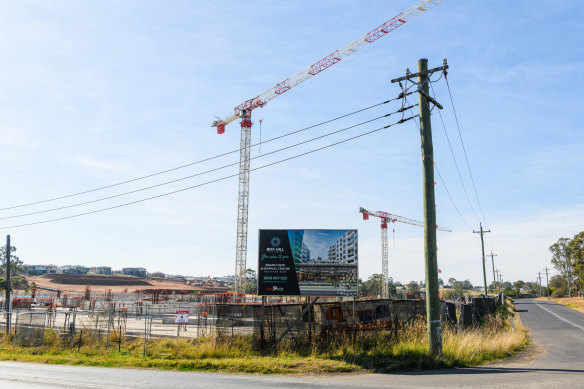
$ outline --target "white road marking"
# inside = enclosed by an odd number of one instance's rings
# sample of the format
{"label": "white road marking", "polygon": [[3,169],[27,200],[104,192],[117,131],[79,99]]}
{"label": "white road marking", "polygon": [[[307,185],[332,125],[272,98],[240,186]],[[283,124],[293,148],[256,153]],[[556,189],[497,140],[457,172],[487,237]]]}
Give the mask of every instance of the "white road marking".
{"label": "white road marking", "polygon": [[0,378],[0,381],[6,380],[7,381],[26,382],[41,383],[48,384],[52,384],[60,386],[64,386],[85,388],[108,389],[125,389],[124,387],[108,386],[83,382],[62,381],[56,380],[45,379],[37,378],[20,377],[14,376],[7,376],[5,375]]}
{"label": "white road marking", "polygon": [[555,316],[561,320],[579,329],[584,331],[584,327],[581,326],[573,322],[562,317],[548,309],[544,307],[538,303],[536,303],[536,305]]}

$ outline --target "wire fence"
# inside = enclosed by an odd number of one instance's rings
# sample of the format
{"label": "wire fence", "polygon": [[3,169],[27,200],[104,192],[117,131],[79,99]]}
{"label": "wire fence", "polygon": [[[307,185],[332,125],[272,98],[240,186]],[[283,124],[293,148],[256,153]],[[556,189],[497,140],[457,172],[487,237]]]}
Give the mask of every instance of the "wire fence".
{"label": "wire fence", "polygon": [[[13,310],[10,320],[14,343],[21,346],[39,346],[44,343],[47,329],[69,342],[71,348],[79,348],[86,337],[104,341],[107,349],[113,348],[119,351],[136,351],[137,342],[144,343],[139,352],[147,354],[151,339],[167,338],[197,341],[201,339],[238,338],[250,342],[255,349],[275,348],[284,344],[288,347],[318,339],[324,341],[336,334],[354,334],[378,331],[394,334],[399,327],[426,314],[426,300],[353,299],[323,300],[306,298],[287,301],[280,299],[244,298],[238,302],[229,302],[223,295],[207,295],[181,301],[167,301],[156,303],[136,299],[115,301],[62,299],[59,306],[43,297],[36,298],[30,304],[18,305]],[[462,302],[442,302],[442,316],[444,325],[457,326],[460,330],[476,325],[484,316],[495,312],[497,300],[492,298],[479,298],[466,304]],[[8,317],[5,311],[0,316],[0,330],[5,333]]]}

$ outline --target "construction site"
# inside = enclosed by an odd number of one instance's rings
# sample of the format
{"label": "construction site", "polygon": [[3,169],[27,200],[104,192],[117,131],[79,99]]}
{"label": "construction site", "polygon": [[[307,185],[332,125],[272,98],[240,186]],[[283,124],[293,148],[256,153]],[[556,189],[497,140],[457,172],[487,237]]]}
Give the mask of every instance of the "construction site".
{"label": "construction site", "polygon": [[[251,167],[251,149],[290,134],[252,144],[252,113],[271,101],[371,45],[439,4],[442,0],[422,0],[356,39],[256,96],[237,105],[231,114],[212,123],[218,134],[224,134],[229,124],[238,120],[241,128],[239,154],[238,184],[235,262],[235,282],[231,290],[211,285],[196,287],[160,279],[50,275],[29,278],[36,286],[31,295],[12,298],[9,285],[3,304],[6,313],[0,324],[8,334],[14,329],[16,342],[23,345],[41,345],[45,328],[51,328],[73,341],[80,331],[93,331],[109,340],[111,333],[118,337],[118,349],[123,350],[123,338],[144,338],[145,348],[150,337],[212,337],[227,333],[231,336],[247,336],[255,343],[277,347],[283,339],[323,337],[329,332],[394,331],[397,327],[420,317],[427,317],[430,351],[439,353],[441,346],[440,325],[454,325],[463,328],[474,325],[485,315],[495,311],[496,297],[489,298],[486,284],[483,298],[472,301],[443,302],[439,300],[436,231],[450,232],[449,228],[437,226],[434,193],[435,182],[430,115],[431,110],[443,108],[430,91],[430,83],[447,77],[449,66],[444,58],[431,68],[426,59],[421,59],[415,72],[406,69],[404,76],[392,80],[394,91],[392,98],[327,122],[380,106],[387,106],[387,113],[375,118],[313,139],[323,138],[369,122],[384,119],[383,124],[371,131],[272,163]],[[370,211],[364,208],[356,209],[365,221],[372,216],[381,220],[380,254],[381,294],[378,299],[358,300],[358,247],[356,230],[267,230],[265,239],[260,236],[256,295],[245,294],[246,275],[249,265],[248,252],[250,172],[299,157],[410,121],[415,122],[421,133],[423,176],[424,222],[383,211]],[[388,257],[388,225],[392,223],[402,223],[423,228],[425,247],[425,300],[392,300],[389,293],[390,275]],[[328,235],[327,241],[310,241],[309,236]],[[302,145],[305,141],[276,150],[262,156]],[[9,236],[6,247],[11,253]]]}

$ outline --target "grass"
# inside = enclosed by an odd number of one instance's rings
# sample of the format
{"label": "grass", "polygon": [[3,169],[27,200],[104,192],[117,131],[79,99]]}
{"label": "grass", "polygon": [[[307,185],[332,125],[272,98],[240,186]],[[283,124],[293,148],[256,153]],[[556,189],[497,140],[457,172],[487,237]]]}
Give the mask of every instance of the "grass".
{"label": "grass", "polygon": [[[553,298],[552,296],[551,301],[552,301],[563,305],[578,311],[582,313],[584,313],[584,298],[582,297],[573,297]],[[547,301],[547,298],[541,298],[536,299],[542,301]]]}
{"label": "grass", "polygon": [[[362,372],[388,372],[401,370],[426,369],[471,366],[507,356],[520,350],[528,344],[527,331],[510,306],[487,318],[478,327],[461,332],[452,327],[443,327],[443,354],[437,357],[428,354],[425,320],[413,321],[401,327],[396,333],[378,332],[368,333],[354,337],[349,334],[338,334],[294,347],[282,347],[276,352],[261,352],[253,349],[250,337],[219,337],[196,340],[180,339],[150,339],[147,356],[142,356],[143,339],[123,340],[122,353],[118,352],[115,337],[110,340],[114,346],[106,351],[105,340],[84,330],[81,346],[70,348],[70,341],[61,339],[55,332],[47,330],[44,345],[40,347],[17,347],[8,339],[0,340],[0,360],[9,360],[45,363],[113,367],[153,368],[170,370],[268,374],[307,374]],[[514,323],[514,330],[511,329],[511,319]]]}

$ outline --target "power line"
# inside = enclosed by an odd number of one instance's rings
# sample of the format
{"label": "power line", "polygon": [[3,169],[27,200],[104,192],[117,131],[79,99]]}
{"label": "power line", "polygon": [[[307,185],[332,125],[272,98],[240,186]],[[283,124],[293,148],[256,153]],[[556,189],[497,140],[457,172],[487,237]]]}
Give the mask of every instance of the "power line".
{"label": "power line", "polygon": [[[85,205],[103,201],[155,188],[192,178],[233,166],[238,165],[239,162],[232,163],[184,177],[149,186],[126,192],[97,199],[87,201],[75,204],[38,211],[23,214],[1,217],[0,220],[17,218],[56,211]],[[397,111],[387,114],[350,126],[331,132],[291,145],[260,155],[250,158],[250,160],[261,158],[317,140],[342,132],[384,118],[388,117],[396,113],[403,112],[404,108]],[[409,109],[412,107],[407,107],[404,109]]]}
{"label": "power line", "polygon": [[[435,164],[434,166],[442,184],[447,193],[451,203],[465,225],[470,229],[472,229],[472,227],[467,222],[458,209],[454,200],[450,194],[446,185],[446,183],[442,177],[439,170],[438,169],[438,165]],[[406,81],[406,87],[405,89],[402,85],[402,90],[404,93],[404,99],[403,97],[402,107],[408,104],[409,104],[407,97],[405,94],[411,87],[418,85],[419,84],[415,82],[410,79],[409,79],[407,80]],[[407,81],[410,81],[413,85],[408,88],[407,87]],[[419,125],[418,122],[414,121],[415,122],[419,132],[421,130]],[[410,110],[410,114],[413,114],[411,108]],[[432,85],[432,81],[430,81],[430,85]],[[442,120],[442,115],[440,117]],[[434,89],[432,89],[433,93]],[[473,208],[473,212],[474,214],[474,210]],[[401,87],[401,82],[400,85]],[[471,207],[472,209],[472,204]]]}
{"label": "power line", "polygon": [[472,228],[462,215],[455,203],[441,175],[437,166],[435,164],[435,168],[439,178],[453,206],[464,223],[469,229],[473,229]]}
{"label": "power line", "polygon": [[[16,225],[0,227],[0,229],[9,229],[35,225],[48,223],[89,215],[107,211],[167,196],[210,184],[238,176],[239,173],[234,174],[222,177],[199,184],[177,190],[138,200],[96,210],[67,216],[63,217]],[[357,139],[408,121],[418,116],[417,115],[406,118],[403,118],[396,122],[367,132],[335,142],[331,144],[324,146],[302,153],[270,163],[254,168],[250,169],[250,171],[258,170],[281,163],[323,150],[352,140]]]}
{"label": "power line", "polygon": [[445,78],[450,98],[454,114],[455,119],[457,126],[460,139],[464,153],[465,158],[467,166],[470,176],[473,188],[478,205],[479,209],[487,227],[490,229],[485,218],[476,188],[475,182],[473,176],[470,166],[466,150],[461,133],[461,131],[453,100],[447,76],[445,72]]}
{"label": "power line", "polygon": [[[157,172],[136,178],[127,180],[112,184],[66,195],[47,199],[8,207],[0,209],[2,211],[29,206],[45,203],[77,196],[110,188],[142,180],[174,171],[219,158],[242,151],[240,149],[233,150],[206,158],[168,169]],[[280,139],[332,122],[379,106],[403,98],[404,94],[402,93],[394,98],[342,115],[313,125],[294,131],[260,142],[251,145],[250,147],[254,147]],[[405,95],[411,94],[415,92],[410,92]]]}
{"label": "power line", "polygon": [[[465,185],[454,153],[444,121],[440,110],[438,110],[439,115],[443,128],[452,157],[461,183],[466,197],[470,207],[477,221],[480,221],[476,214],[476,213],[472,204]],[[436,96],[432,84],[430,83],[433,95]]]}

